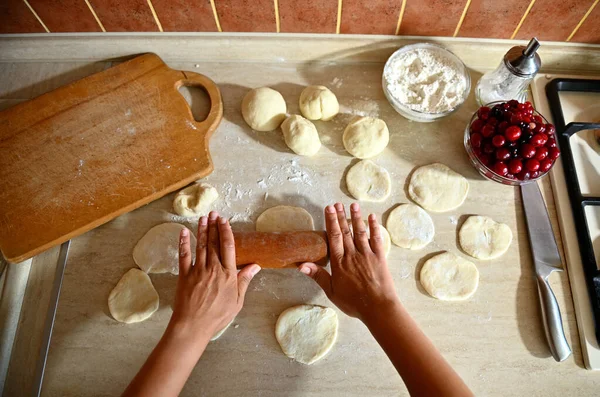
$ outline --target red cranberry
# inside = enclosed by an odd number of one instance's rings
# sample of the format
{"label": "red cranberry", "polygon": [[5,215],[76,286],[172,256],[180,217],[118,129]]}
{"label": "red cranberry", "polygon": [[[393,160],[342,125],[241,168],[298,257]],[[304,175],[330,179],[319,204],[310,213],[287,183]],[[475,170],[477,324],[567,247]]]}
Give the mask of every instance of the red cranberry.
{"label": "red cranberry", "polygon": [[524,158],[528,158],[529,159],[535,156],[536,152],[536,149],[531,144],[527,143],[521,146],[520,152]]}
{"label": "red cranberry", "polygon": [[533,109],[533,106],[531,102],[530,101],[526,101],[525,104],[525,108],[528,109]]}
{"label": "red cranberry", "polygon": [[520,103],[516,100],[512,100],[508,101],[509,106],[512,108],[517,108],[519,104]]}
{"label": "red cranberry", "polygon": [[536,171],[532,173],[531,174],[531,178],[533,179],[537,178],[541,175],[540,171]]}
{"label": "red cranberry", "polygon": [[522,133],[520,128],[516,126],[512,126],[508,127],[505,132],[505,134],[506,138],[510,141],[514,141],[518,140]]}
{"label": "red cranberry", "polygon": [[508,173],[508,169],[505,163],[504,163],[500,161],[496,163],[495,162],[493,169],[498,175],[504,176]]}
{"label": "red cranberry", "polygon": [[508,168],[511,174],[517,174],[521,172],[522,170],[522,164],[521,160],[517,159],[512,159],[508,164]]}
{"label": "red cranberry", "polygon": [[516,176],[520,180],[526,180],[530,179],[530,173],[528,171],[524,170]]}
{"label": "red cranberry", "polygon": [[494,125],[495,126],[498,122],[498,121],[494,116],[493,118],[492,116],[488,118],[487,123],[488,124]]}
{"label": "red cranberry", "polygon": [[496,152],[496,157],[497,159],[502,161],[504,160],[508,160],[510,157],[510,153],[508,149],[504,148],[499,148]]}
{"label": "red cranberry", "polygon": [[552,124],[546,124],[546,132],[548,135],[552,135],[555,134],[556,130],[554,125]]}
{"label": "red cranberry", "polygon": [[518,124],[521,120],[520,116],[518,114],[514,113],[513,114],[510,118],[510,123],[513,125],[518,125]]}
{"label": "red cranberry", "polygon": [[544,146],[548,140],[548,136],[545,134],[541,133],[537,133],[532,137],[530,142],[533,146],[538,147]]}
{"label": "red cranberry", "polygon": [[544,121],[542,117],[538,115],[534,115],[533,118],[534,122],[537,124],[544,124]]}
{"label": "red cranberry", "polygon": [[490,156],[487,154],[483,153],[479,156],[478,156],[482,164],[486,165],[484,166],[489,166],[491,162]]}
{"label": "red cranberry", "polygon": [[544,133],[546,129],[545,125],[543,124],[536,124],[536,128],[534,130],[535,133]]}
{"label": "red cranberry", "polygon": [[556,140],[554,138],[550,137],[547,142],[546,146],[549,148],[556,148],[557,146]]}
{"label": "red cranberry", "polygon": [[496,147],[503,147],[506,142],[506,140],[504,136],[500,135],[495,135],[492,139],[492,144]]}
{"label": "red cranberry", "polygon": [[539,147],[536,151],[535,157],[533,157],[539,161],[543,160],[547,157],[549,152],[548,148],[544,147]]}
{"label": "red cranberry", "polygon": [[504,134],[505,131],[509,125],[510,124],[506,121],[501,121],[497,126],[497,130],[500,134]]}
{"label": "red cranberry", "polygon": [[471,144],[474,148],[478,148],[481,146],[482,140],[483,138],[481,134],[477,132],[473,133],[470,138]]}
{"label": "red cranberry", "polygon": [[483,120],[487,120],[489,117],[491,109],[488,107],[484,106],[480,108],[479,109],[477,113],[479,118]]}
{"label": "red cranberry", "polygon": [[548,158],[553,161],[557,159],[560,155],[560,151],[555,147],[553,147],[549,149]]}
{"label": "red cranberry", "polygon": [[481,132],[483,136],[487,138],[495,134],[495,129],[493,125],[487,124],[482,128]]}
{"label": "red cranberry", "polygon": [[493,145],[490,143],[484,143],[482,149],[483,152],[487,154],[489,154],[493,153],[495,149]]}
{"label": "red cranberry", "polygon": [[538,160],[534,159],[530,159],[525,162],[525,167],[528,171],[533,172],[537,171],[540,167],[540,163]]}
{"label": "red cranberry", "polygon": [[536,128],[536,124],[532,122],[530,122],[529,125],[529,130],[534,130]]}
{"label": "red cranberry", "polygon": [[551,160],[547,158],[540,162],[540,171],[545,173],[545,172],[549,171],[553,164],[552,160]]}
{"label": "red cranberry", "polygon": [[473,122],[471,125],[471,131],[474,132],[480,132],[485,123],[483,120],[477,119],[473,121]]}

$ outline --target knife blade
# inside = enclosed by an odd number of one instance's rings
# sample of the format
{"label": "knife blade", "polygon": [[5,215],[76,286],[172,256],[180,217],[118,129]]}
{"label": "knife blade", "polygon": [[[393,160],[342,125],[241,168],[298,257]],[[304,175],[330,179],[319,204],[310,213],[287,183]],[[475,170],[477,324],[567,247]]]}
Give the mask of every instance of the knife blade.
{"label": "knife blade", "polygon": [[548,277],[553,271],[563,271],[560,256],[546,207],[537,182],[521,185],[521,193],[534,265],[543,322],[546,338],[551,352],[556,361],[563,361],[571,355],[571,349],[565,337],[560,310],[555,296],[548,281]]}

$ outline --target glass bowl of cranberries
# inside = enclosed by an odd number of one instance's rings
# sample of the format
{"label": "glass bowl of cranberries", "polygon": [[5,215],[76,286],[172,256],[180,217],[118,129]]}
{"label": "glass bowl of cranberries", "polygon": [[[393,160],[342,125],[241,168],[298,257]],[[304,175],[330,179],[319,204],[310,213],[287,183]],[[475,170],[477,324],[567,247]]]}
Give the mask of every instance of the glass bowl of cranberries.
{"label": "glass bowl of cranberries", "polygon": [[507,185],[520,185],[538,180],[549,172],[560,154],[557,143],[555,127],[533,108],[531,102],[520,103],[515,100],[505,102],[493,102],[479,108],[477,112],[473,115],[465,131],[464,144],[472,164],[485,178]]}

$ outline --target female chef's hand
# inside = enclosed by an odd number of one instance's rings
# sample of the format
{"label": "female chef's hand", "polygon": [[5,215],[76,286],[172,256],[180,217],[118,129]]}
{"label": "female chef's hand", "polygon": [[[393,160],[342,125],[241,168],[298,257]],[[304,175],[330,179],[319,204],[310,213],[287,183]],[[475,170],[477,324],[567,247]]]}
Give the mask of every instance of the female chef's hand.
{"label": "female chef's hand", "polygon": [[195,264],[193,265],[190,244],[190,233],[187,228],[183,229],[180,235],[179,256],[179,271],[174,308],[171,323],[175,326],[194,332],[206,334],[209,338],[229,324],[242,308],[248,286],[253,277],[260,271],[260,267],[256,264],[246,266],[238,273],[236,267],[234,238],[229,221],[213,211],[207,216],[201,217],[199,221]]}
{"label": "female chef's hand", "polygon": [[340,203],[325,208],[325,219],[330,251],[331,275],[324,269],[312,263],[303,263],[298,270],[314,279],[321,287],[332,302],[348,315],[365,321],[368,314],[376,308],[380,310],[388,304],[395,305],[398,301],[392,278],[387,265],[381,232],[374,213],[369,216],[370,240],[367,236],[365,226],[362,219],[359,205],[355,202],[351,206],[352,232],[348,224],[344,206]]}

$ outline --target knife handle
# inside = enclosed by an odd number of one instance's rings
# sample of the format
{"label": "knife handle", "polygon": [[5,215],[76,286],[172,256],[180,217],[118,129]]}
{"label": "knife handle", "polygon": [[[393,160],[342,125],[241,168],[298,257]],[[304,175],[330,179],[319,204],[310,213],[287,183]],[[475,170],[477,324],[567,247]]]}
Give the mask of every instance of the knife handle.
{"label": "knife handle", "polygon": [[554,359],[559,362],[563,361],[571,355],[572,351],[566,339],[564,332],[560,310],[555,296],[548,282],[547,277],[540,276],[536,276],[544,328],[547,341]]}

